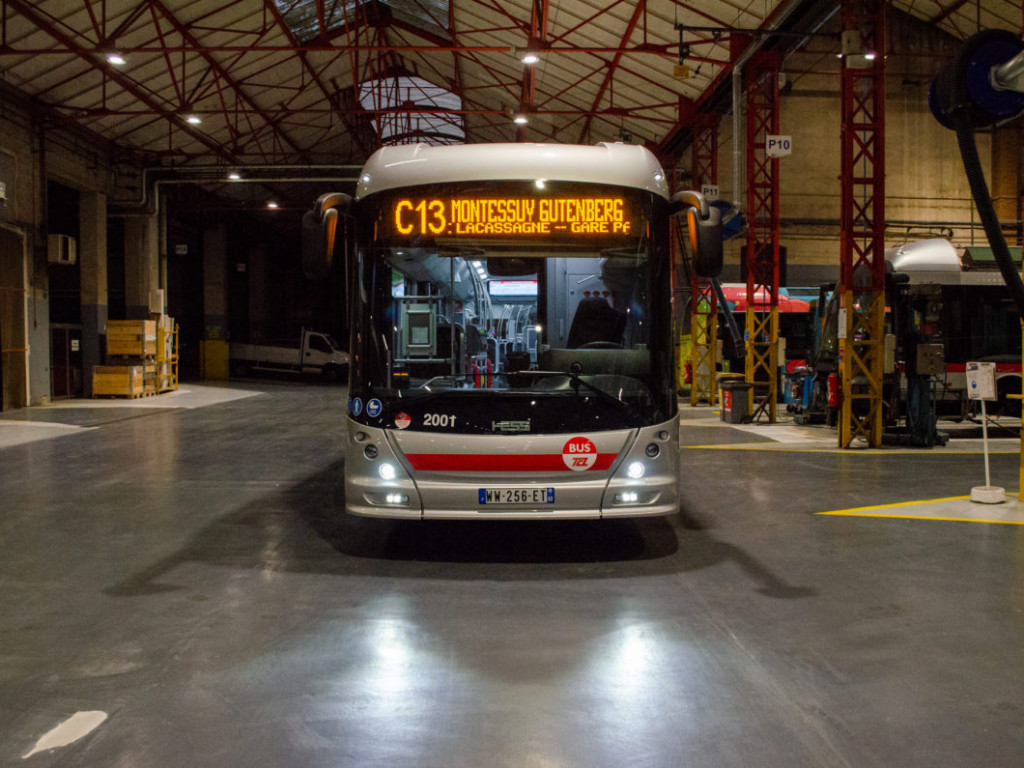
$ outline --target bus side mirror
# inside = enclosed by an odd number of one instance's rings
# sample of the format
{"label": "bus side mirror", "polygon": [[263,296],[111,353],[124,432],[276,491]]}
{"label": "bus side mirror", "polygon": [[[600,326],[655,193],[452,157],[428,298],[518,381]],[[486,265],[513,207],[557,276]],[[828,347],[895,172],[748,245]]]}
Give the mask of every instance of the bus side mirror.
{"label": "bus side mirror", "polygon": [[721,212],[718,208],[707,205],[705,198],[698,192],[687,190],[678,192],[673,197],[671,203],[671,213],[676,214],[685,213],[686,217],[689,244],[696,274],[700,277],[713,278],[720,276],[723,265],[723,238]]}
{"label": "bus side mirror", "polygon": [[[310,279],[323,279],[329,274],[333,261],[338,239],[340,218],[350,209],[352,199],[349,195],[342,193],[325,193],[318,198],[312,210],[304,213],[302,220],[302,265],[305,275]],[[346,247],[347,240],[342,236],[342,248]]]}

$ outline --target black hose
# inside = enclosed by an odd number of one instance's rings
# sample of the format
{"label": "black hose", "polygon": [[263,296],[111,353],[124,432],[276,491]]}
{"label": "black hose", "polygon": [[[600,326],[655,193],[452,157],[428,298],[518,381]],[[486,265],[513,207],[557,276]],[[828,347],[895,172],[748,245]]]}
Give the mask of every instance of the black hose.
{"label": "black hose", "polygon": [[717,297],[720,311],[722,312],[729,338],[731,354],[724,355],[730,359],[734,359],[743,356],[744,352],[743,338],[731,311],[729,311],[730,304],[725,296],[719,279],[715,277],[710,280]]}
{"label": "black hose", "polygon": [[[1013,55],[1021,50],[1020,40],[1005,30],[983,30],[967,40],[953,61],[939,72],[933,82],[929,97],[930,107],[941,124],[955,130],[959,149],[973,199],[996,262],[1020,317],[1024,318],[1024,283],[1011,256],[996,213],[978,154],[974,132],[979,127],[993,124],[1010,116],[1013,109],[1020,109],[1017,101],[994,104],[987,98],[975,98],[971,84],[972,79],[976,90],[979,73],[987,73],[992,62]],[[981,94],[986,94],[988,89],[982,89]]]}
{"label": "black hose", "polygon": [[995,259],[1020,317],[1024,318],[1024,283],[1010,253],[997,216],[984,175],[977,149],[973,125],[968,113],[964,110],[956,113],[954,119],[959,149],[973,198]]}

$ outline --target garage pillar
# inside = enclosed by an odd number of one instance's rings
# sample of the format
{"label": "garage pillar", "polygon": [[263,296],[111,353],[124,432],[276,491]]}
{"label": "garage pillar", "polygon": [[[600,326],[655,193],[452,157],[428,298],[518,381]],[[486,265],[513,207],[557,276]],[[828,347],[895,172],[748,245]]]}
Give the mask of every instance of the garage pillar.
{"label": "garage pillar", "polygon": [[0,411],[24,407],[29,404],[28,374],[28,353],[26,303],[26,252],[23,235],[19,232],[0,227]]}
{"label": "garage pillar", "polygon": [[200,365],[202,378],[217,380],[228,379],[228,293],[227,232],[223,224],[205,231],[203,236],[204,278],[204,338],[200,343],[201,348]]}
{"label": "garage pillar", "polygon": [[159,233],[158,220],[155,215],[129,216],[125,220],[125,273],[126,319],[149,319],[151,302],[153,292],[160,287]]}
{"label": "garage pillar", "polygon": [[92,368],[103,363],[104,353],[100,339],[105,332],[108,314],[107,246],[106,227],[106,195],[98,192],[81,192],[79,207],[80,229],[80,246],[79,259],[81,280],[82,364],[85,397],[92,397]]}

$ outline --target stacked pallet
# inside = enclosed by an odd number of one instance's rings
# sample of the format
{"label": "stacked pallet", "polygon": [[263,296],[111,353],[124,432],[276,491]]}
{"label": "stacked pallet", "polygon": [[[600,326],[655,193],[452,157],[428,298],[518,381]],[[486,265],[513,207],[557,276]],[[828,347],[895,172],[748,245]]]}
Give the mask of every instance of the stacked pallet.
{"label": "stacked pallet", "polygon": [[93,396],[139,397],[158,394],[157,361],[157,323],[153,320],[108,320],[106,331],[106,365],[93,367]]}
{"label": "stacked pallet", "polygon": [[163,314],[154,314],[150,320],[108,320],[106,330],[106,348],[105,365],[93,367],[93,396],[142,397],[178,389],[178,355],[177,348],[178,328],[173,318]]}

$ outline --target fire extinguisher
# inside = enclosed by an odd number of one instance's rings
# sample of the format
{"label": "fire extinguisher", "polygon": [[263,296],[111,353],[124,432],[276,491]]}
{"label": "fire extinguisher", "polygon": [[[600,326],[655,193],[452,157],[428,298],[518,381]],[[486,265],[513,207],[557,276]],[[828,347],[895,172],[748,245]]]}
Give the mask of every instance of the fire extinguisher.
{"label": "fire extinguisher", "polygon": [[827,403],[829,407],[836,408],[840,407],[841,391],[839,381],[839,375],[836,373],[830,373],[827,378]]}

